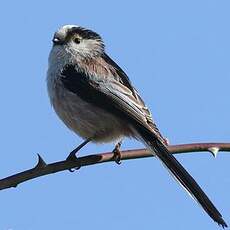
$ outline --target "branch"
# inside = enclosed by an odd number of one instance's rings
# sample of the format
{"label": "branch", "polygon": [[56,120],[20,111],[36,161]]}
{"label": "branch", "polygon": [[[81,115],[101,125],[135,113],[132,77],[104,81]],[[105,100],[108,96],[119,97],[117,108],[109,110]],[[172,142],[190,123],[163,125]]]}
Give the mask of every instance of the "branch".
{"label": "branch", "polygon": [[[68,160],[60,161],[48,164],[47,165],[42,158],[38,153],[38,162],[36,166],[30,169],[13,175],[0,180],[0,190],[6,189],[11,187],[15,187],[19,184],[26,181],[42,176],[62,171],[85,166],[102,163],[114,161],[114,154],[109,152],[107,153],[103,153],[99,154],[89,155],[77,158],[74,160]],[[186,153],[191,152],[200,152],[207,151],[211,153],[215,158],[219,151],[226,151],[230,152],[230,143],[193,143],[195,144],[172,145],[168,146],[169,150],[172,154]],[[140,158],[153,157],[152,153],[145,149],[137,149],[135,150],[127,150],[121,152],[122,156],[121,155],[121,160],[137,159]]]}

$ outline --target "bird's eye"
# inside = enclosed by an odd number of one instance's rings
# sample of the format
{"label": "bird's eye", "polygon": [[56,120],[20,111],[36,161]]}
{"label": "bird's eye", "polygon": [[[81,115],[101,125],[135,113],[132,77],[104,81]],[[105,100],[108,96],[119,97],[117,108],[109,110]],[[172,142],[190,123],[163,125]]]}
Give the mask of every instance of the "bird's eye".
{"label": "bird's eye", "polygon": [[74,39],[74,41],[77,45],[78,44],[80,43],[80,39],[78,37]]}

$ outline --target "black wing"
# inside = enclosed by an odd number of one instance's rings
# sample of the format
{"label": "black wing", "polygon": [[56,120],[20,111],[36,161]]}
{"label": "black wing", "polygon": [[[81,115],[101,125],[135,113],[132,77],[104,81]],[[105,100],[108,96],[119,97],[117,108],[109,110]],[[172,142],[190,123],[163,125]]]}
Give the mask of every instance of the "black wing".
{"label": "black wing", "polygon": [[157,126],[152,117],[151,113],[147,107],[136,89],[133,87],[131,82],[129,78],[125,72],[109,57],[105,52],[102,56],[103,59],[111,66],[115,69],[118,76],[119,76],[120,80],[126,87],[130,89],[133,95],[138,103],[142,108],[142,111],[145,115],[146,120],[148,124],[156,134],[161,140],[161,141],[165,143],[165,140],[161,134]]}

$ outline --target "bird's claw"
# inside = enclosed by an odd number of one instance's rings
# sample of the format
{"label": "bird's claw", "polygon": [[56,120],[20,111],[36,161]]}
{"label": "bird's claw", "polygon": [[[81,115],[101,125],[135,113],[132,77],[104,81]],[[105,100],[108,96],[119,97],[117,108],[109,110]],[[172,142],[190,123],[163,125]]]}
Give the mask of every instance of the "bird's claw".
{"label": "bird's claw", "polygon": [[[79,150],[83,148],[86,144],[90,142],[92,140],[89,138],[82,143],[76,148],[72,151],[70,153],[66,159],[67,161],[71,161],[74,162],[79,159],[77,157],[76,155]],[[81,167],[80,163],[79,162],[79,166],[78,166],[73,169],[69,169],[70,172],[73,172],[80,169]]]}
{"label": "bird's claw", "polygon": [[[75,161],[78,159],[75,152],[71,152],[67,158],[65,159],[68,161],[74,162]],[[81,165],[78,166],[72,169],[69,169],[70,172],[74,172],[80,169],[81,167]]]}
{"label": "bird's claw", "polygon": [[76,171],[80,169],[82,167],[80,166],[78,167],[76,167],[72,169],[67,169],[70,171],[68,172],[72,172],[71,173]]}
{"label": "bird's claw", "polygon": [[114,160],[119,166],[121,163],[121,155],[120,148],[121,144],[120,141],[117,145],[116,143],[114,150],[112,151],[114,154]]}

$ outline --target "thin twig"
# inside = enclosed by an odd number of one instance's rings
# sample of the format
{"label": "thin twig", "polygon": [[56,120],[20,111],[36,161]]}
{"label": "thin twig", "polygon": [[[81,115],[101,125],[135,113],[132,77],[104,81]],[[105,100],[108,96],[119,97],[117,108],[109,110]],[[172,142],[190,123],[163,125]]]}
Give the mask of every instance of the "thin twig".
{"label": "thin twig", "polygon": [[[47,165],[42,158],[38,153],[38,162],[36,166],[30,169],[13,175],[0,180],[0,190],[6,189],[11,187],[15,187],[19,184],[26,181],[42,176],[62,171],[85,166],[113,161],[114,161],[114,153],[106,152],[108,153],[103,153],[99,154],[89,155],[77,158],[74,160],[68,160],[60,161],[48,164]],[[174,154],[193,152],[198,152],[207,151],[211,152],[213,156],[216,156],[219,151],[226,151],[230,152],[230,143],[193,143],[195,144],[172,145],[168,147],[171,153]],[[138,158],[153,157],[152,153],[145,149],[137,149],[135,150],[127,150],[121,152],[122,156],[121,155],[121,160],[137,159]]]}

